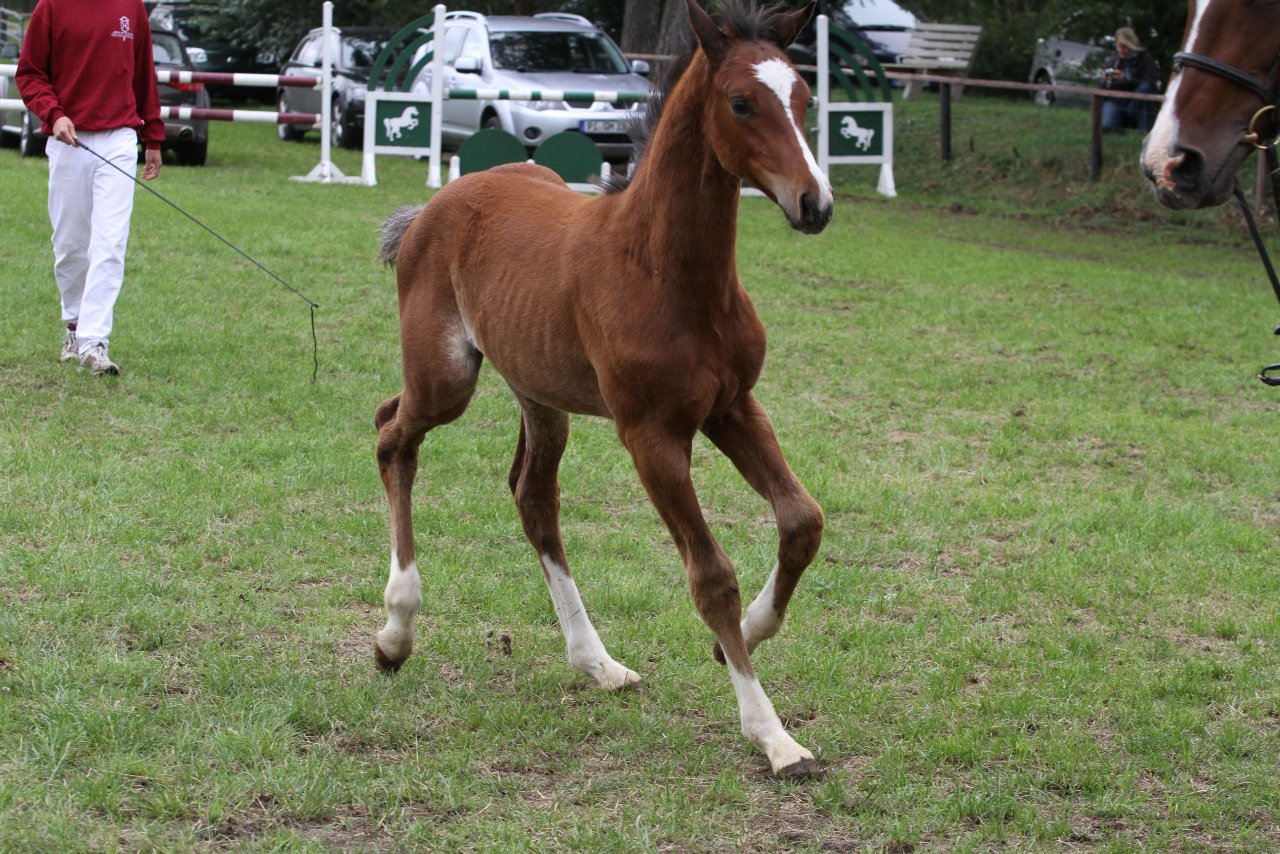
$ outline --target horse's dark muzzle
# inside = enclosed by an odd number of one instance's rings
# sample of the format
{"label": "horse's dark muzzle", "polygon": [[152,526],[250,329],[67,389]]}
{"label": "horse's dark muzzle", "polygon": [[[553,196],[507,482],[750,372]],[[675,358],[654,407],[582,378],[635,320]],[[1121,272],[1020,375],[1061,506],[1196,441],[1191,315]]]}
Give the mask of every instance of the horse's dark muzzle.
{"label": "horse's dark muzzle", "polygon": [[801,215],[799,222],[793,223],[794,227],[806,234],[817,234],[824,230],[831,220],[833,213],[833,205],[829,203],[822,205],[806,192],[800,199]]}

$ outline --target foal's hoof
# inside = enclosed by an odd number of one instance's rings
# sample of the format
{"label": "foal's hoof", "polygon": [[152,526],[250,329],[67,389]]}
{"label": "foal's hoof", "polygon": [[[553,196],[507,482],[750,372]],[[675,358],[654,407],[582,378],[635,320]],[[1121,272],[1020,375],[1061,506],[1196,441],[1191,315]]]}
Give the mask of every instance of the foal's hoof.
{"label": "foal's hoof", "polygon": [[781,779],[807,779],[819,776],[820,772],[817,761],[812,758],[804,758],[798,761],[773,771],[774,776]]}
{"label": "foal's hoof", "polygon": [[397,660],[393,659],[386,655],[375,640],[374,655],[376,664],[380,672],[388,674],[398,672],[405,659],[401,658]]}

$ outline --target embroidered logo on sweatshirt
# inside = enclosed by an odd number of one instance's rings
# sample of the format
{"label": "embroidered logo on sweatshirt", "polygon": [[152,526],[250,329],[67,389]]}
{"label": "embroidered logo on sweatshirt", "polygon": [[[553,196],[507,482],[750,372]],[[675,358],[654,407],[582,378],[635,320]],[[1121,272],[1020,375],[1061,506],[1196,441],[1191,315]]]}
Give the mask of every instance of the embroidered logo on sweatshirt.
{"label": "embroidered logo on sweatshirt", "polygon": [[134,34],[130,29],[130,19],[126,16],[122,16],[119,20],[119,29],[111,34],[112,38],[118,38],[124,41],[129,41],[134,39]]}

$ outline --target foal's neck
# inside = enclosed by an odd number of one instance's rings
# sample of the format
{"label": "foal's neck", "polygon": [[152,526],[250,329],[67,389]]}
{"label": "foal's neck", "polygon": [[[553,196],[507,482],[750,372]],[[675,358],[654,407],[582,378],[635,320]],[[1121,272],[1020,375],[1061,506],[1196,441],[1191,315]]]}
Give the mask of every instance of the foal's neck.
{"label": "foal's neck", "polygon": [[735,282],[734,248],[741,181],[722,167],[707,136],[706,101],[712,86],[711,72],[700,50],[666,99],[661,116],[646,153],[626,194],[626,217],[637,225],[631,246],[664,277],[677,277],[702,286],[720,287]]}

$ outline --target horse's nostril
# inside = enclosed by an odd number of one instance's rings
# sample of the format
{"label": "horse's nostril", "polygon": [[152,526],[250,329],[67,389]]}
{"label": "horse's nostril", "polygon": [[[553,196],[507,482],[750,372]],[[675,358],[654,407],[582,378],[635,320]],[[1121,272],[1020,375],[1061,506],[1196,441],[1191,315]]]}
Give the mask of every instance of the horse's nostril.
{"label": "horse's nostril", "polygon": [[1183,188],[1192,187],[1198,184],[1204,171],[1205,160],[1204,155],[1197,149],[1178,145],[1174,150],[1173,156],[1168,160],[1165,170],[1171,184]]}
{"label": "horse's nostril", "polygon": [[803,193],[800,198],[800,221],[797,227],[807,233],[817,233],[823,230],[831,218],[831,210],[830,205],[824,208],[814,196],[808,193]]}
{"label": "horse's nostril", "polygon": [[804,193],[801,198],[801,210],[803,222],[808,225],[812,225],[822,221],[823,217],[821,209],[817,201],[808,193]]}

